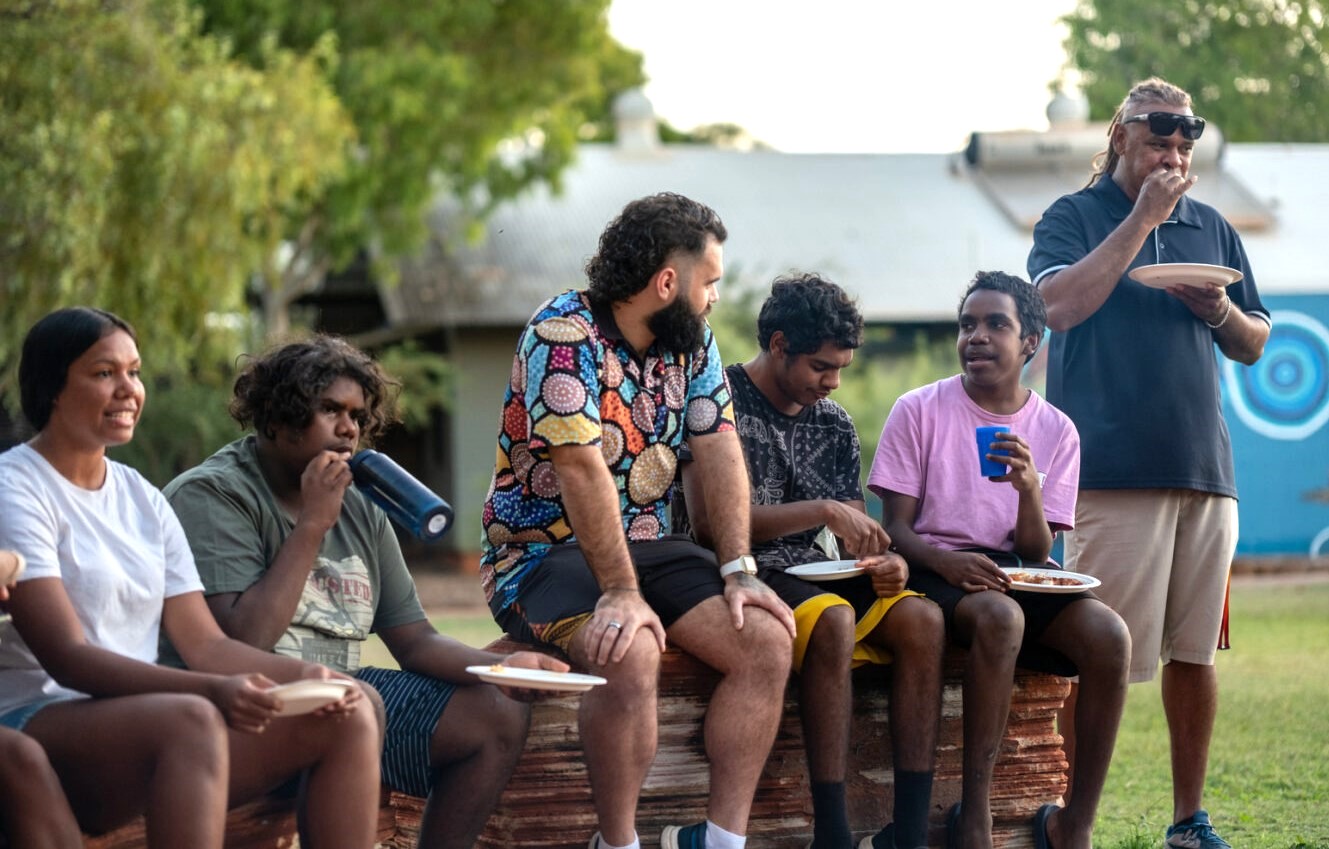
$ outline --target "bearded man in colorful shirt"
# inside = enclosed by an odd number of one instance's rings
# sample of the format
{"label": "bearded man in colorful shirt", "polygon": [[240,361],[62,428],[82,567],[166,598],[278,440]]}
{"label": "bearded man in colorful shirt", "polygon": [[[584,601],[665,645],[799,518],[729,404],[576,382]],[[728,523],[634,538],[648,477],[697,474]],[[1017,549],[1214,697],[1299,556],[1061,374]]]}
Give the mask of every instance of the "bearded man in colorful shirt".
{"label": "bearded man in colorful shirt", "polygon": [[[689,826],[666,826],[660,838],[664,849],[742,849],[753,794],[780,720],[794,628],[791,610],[755,576],[756,565],[749,553],[748,480],[719,353],[704,317],[717,298],[726,228],[712,209],[677,194],[659,194],[631,202],[603,232],[596,255],[587,263],[588,289],[561,294],[539,307],[521,335],[502,412],[494,476],[485,504],[481,576],[495,621],[516,639],[557,646],[579,666],[609,681],[582,696],[579,723],[599,825],[590,849],[639,847],[634,812],[657,742],[656,696],[660,657],[667,639],[721,673],[704,721],[711,780],[707,819]],[[714,553],[670,532],[667,506],[676,475],[678,451],[686,440],[713,509]]]}

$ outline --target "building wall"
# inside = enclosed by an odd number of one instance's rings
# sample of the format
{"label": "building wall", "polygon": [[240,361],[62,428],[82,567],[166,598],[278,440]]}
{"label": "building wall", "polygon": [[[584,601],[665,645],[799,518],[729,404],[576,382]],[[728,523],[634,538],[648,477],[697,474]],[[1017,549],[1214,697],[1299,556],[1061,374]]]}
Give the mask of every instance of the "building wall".
{"label": "building wall", "polygon": [[448,543],[453,550],[468,557],[478,557],[481,538],[481,514],[484,498],[492,475],[501,404],[509,379],[519,328],[458,329],[453,338],[452,362],[456,372],[454,403],[451,412],[450,452],[456,465],[453,479],[455,526]]}
{"label": "building wall", "polygon": [[1261,360],[1249,368],[1224,360],[1223,405],[1233,444],[1240,501],[1239,555],[1329,556],[1329,295],[1316,295],[1265,295],[1261,298],[1273,317],[1273,329]]}

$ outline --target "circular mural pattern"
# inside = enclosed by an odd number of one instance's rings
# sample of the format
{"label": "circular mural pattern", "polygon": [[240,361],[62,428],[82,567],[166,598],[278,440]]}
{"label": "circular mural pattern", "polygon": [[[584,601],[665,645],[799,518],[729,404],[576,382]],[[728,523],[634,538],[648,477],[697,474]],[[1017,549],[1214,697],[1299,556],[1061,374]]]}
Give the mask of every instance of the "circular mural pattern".
{"label": "circular mural pattern", "polygon": [[1252,366],[1239,366],[1231,360],[1224,360],[1225,388],[1229,399],[1242,422],[1257,433],[1273,439],[1297,441],[1312,435],[1329,421],[1329,329],[1314,317],[1295,311],[1274,311],[1272,315],[1273,325],[1261,359]]}

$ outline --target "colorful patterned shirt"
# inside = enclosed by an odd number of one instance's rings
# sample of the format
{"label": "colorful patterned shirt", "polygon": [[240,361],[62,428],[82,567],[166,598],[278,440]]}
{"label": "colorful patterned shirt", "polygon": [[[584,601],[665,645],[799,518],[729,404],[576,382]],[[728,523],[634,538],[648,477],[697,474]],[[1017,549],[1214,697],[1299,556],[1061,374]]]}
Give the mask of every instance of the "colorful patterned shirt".
{"label": "colorful patterned shirt", "polygon": [[666,510],[675,477],[678,452],[687,436],[734,430],[734,413],[718,350],[708,327],[701,349],[692,354],[675,354],[655,344],[639,357],[623,337],[609,310],[594,310],[583,292],[570,291],[552,299],[535,312],[519,342],[504,402],[493,477],[483,510],[484,530],[481,577],[491,609],[497,616],[517,600],[519,583],[537,567],[553,545],[575,543],[548,449],[560,445],[598,445],[617,485],[624,532],[629,542],[659,539],[670,529]]}

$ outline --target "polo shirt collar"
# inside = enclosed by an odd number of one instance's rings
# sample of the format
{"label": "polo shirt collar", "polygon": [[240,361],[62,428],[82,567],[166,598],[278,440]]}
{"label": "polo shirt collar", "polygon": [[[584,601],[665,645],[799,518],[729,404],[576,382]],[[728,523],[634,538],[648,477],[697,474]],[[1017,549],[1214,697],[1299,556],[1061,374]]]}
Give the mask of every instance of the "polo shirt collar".
{"label": "polo shirt collar", "polygon": [[599,329],[603,338],[623,341],[624,337],[616,321],[610,304],[603,304],[584,293],[585,299],[589,305],[594,322]]}
{"label": "polo shirt collar", "polygon": [[[1124,192],[1110,175],[1105,175],[1090,189],[1104,204],[1116,220],[1124,220],[1133,209],[1134,203]],[[1168,220],[1169,223],[1178,223],[1198,228],[1203,226],[1195,202],[1188,195],[1182,195]]]}

